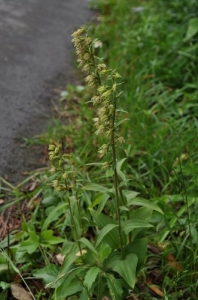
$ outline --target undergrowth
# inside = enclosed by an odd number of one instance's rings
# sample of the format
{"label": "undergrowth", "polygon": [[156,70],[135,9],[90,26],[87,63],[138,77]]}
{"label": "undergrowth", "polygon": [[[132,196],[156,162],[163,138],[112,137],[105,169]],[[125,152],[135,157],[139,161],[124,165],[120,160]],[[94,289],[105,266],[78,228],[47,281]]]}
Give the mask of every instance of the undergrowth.
{"label": "undergrowth", "polygon": [[93,0],[92,5],[99,10],[98,23],[88,29],[82,27],[72,35],[77,52],[78,62],[85,73],[85,81],[87,85],[68,85],[61,94],[59,103],[55,107],[57,117],[46,134],[37,138],[37,142],[45,145],[49,144],[49,157],[52,165],[15,187],[2,180],[1,198],[7,197],[7,205],[1,206],[1,210],[21,226],[6,229],[7,234],[1,244],[2,251],[0,255],[0,286],[2,290],[0,296],[2,300],[12,296],[17,299],[15,288],[21,288],[22,295],[29,288],[34,299],[175,299],[198,299],[197,276],[197,259],[198,237],[197,229],[198,157],[197,129],[198,125],[198,76],[197,67],[198,31],[197,4],[195,0],[156,1],[116,0]]}

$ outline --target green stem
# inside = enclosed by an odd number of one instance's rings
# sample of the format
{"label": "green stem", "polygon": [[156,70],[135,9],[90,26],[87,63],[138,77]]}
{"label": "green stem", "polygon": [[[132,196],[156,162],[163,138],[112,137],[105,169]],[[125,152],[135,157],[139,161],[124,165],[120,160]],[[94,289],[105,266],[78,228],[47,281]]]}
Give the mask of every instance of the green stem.
{"label": "green stem", "polygon": [[[70,214],[72,224],[75,231],[76,239],[76,241],[78,245],[79,249],[82,259],[83,259],[83,255],[81,246],[79,240],[78,242],[78,238],[77,229],[76,228],[74,219],[72,211],[71,202],[69,197],[66,198],[68,198],[68,202]],[[66,191],[68,191],[68,185],[66,179],[65,182]]]}
{"label": "green stem", "polygon": [[[125,206],[127,206],[127,202],[124,198],[122,190],[122,187],[120,190],[120,195],[122,200],[122,204]],[[128,236],[128,239],[129,243],[132,242],[132,232],[130,232]],[[130,219],[130,215],[129,211],[126,212],[127,220],[129,220]]]}
{"label": "green stem", "polygon": [[115,96],[113,100],[114,102],[114,108],[112,120],[112,131],[111,140],[113,159],[114,177],[114,185],[116,196],[116,212],[118,223],[119,236],[121,252],[122,257],[124,260],[124,254],[123,243],[121,225],[121,218],[120,211],[119,190],[118,186],[119,184],[119,180],[116,167],[117,163],[116,153],[115,136],[115,126],[116,108],[116,101]]}

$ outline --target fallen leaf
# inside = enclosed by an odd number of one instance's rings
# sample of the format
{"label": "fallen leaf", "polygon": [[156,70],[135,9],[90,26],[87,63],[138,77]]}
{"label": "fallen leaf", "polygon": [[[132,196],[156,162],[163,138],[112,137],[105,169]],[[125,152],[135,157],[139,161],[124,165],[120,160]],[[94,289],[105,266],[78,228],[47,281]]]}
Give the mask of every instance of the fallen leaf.
{"label": "fallen leaf", "polygon": [[76,253],[76,256],[79,257],[87,253],[87,251],[85,249]]}
{"label": "fallen leaf", "polygon": [[0,199],[0,205],[4,203],[5,201],[2,199]]}
{"label": "fallen leaf", "polygon": [[149,278],[147,281],[148,282],[146,282],[150,290],[151,290],[156,294],[159,296],[164,297],[164,294],[157,285],[152,284],[152,282]]}
{"label": "fallen leaf", "polygon": [[55,256],[57,261],[61,266],[63,262],[64,261],[65,255],[58,254]]}
{"label": "fallen leaf", "polygon": [[174,270],[178,272],[182,272],[183,268],[183,266],[175,260],[174,256],[172,254],[168,254],[167,258],[169,266]]}
{"label": "fallen leaf", "polygon": [[32,300],[32,296],[31,298],[30,293],[25,290],[21,285],[12,283],[11,286],[11,292],[13,297],[18,300]]}

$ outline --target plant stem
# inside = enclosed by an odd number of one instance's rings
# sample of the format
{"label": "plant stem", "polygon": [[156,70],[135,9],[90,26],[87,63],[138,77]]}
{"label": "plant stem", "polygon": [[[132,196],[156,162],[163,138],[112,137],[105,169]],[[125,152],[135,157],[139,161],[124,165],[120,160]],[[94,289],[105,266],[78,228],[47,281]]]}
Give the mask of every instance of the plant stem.
{"label": "plant stem", "polygon": [[113,102],[114,106],[112,121],[112,127],[111,142],[113,158],[114,177],[114,185],[116,196],[116,212],[118,223],[119,236],[121,252],[122,257],[124,260],[124,253],[122,236],[121,225],[120,207],[119,194],[119,189],[118,184],[119,186],[119,180],[116,167],[117,163],[116,153],[115,136],[115,126],[116,108],[116,102],[115,95],[113,99],[114,103]]}

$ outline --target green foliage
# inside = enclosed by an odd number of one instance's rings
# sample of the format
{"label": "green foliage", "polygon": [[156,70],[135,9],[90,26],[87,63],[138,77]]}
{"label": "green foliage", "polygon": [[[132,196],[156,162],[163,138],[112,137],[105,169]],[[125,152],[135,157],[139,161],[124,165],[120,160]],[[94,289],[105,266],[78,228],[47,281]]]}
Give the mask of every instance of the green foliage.
{"label": "green foliage", "polygon": [[[49,144],[50,170],[42,172],[38,175],[39,189],[28,194],[33,210],[31,220],[23,221],[22,230],[2,242],[3,248],[10,242],[7,260],[3,259],[0,275],[8,275],[11,270],[11,278],[2,282],[0,298],[7,299],[11,282],[19,271],[35,280],[42,280],[45,287],[44,296],[38,294],[36,299],[101,299],[105,297],[118,300],[129,299],[197,299],[198,291],[196,280],[197,276],[198,215],[197,188],[198,157],[197,152],[197,112],[198,81],[197,64],[198,32],[196,11],[198,2],[194,0],[155,1],[120,0],[94,0],[93,5],[101,11],[100,22],[88,30],[81,28],[73,36],[78,56],[78,62],[85,72],[87,86],[77,85],[69,85],[61,92],[59,103],[55,108],[58,118],[54,120],[47,133],[35,139],[38,144]],[[19,203],[24,196],[20,185],[16,188],[8,184],[4,190],[12,189],[12,194]],[[9,259],[15,263],[8,268]]]}

